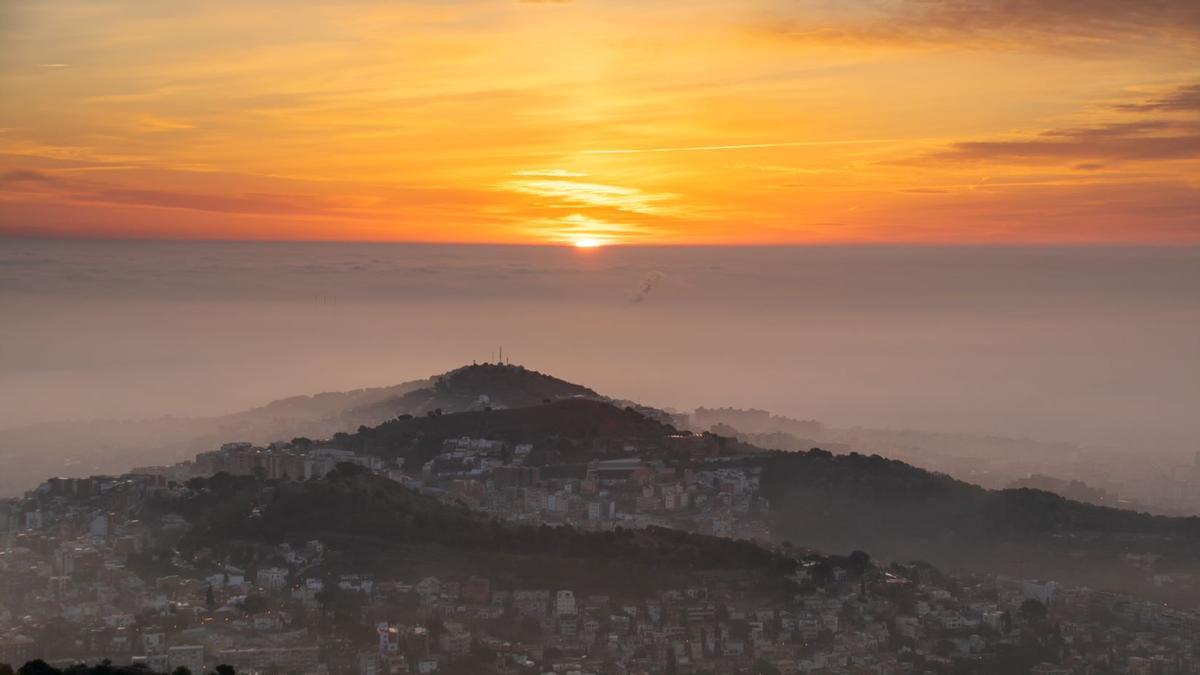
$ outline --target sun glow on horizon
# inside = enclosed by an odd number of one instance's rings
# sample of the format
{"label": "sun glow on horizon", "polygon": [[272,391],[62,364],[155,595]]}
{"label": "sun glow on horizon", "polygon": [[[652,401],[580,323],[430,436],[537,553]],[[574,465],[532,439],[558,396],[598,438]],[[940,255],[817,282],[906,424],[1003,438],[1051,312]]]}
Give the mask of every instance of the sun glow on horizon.
{"label": "sun glow on horizon", "polygon": [[[1195,25],[1133,3],[1008,3],[998,0],[809,3],[731,0],[642,4],[489,0],[467,3],[301,3],[287,6],[288,31],[277,31],[284,5],[174,3],[161,12],[133,3],[46,0],[8,3],[0,14],[0,176],[0,235],[137,238],[496,242],[596,247],[655,244],[1200,242],[1194,206],[1200,198],[1200,159],[1194,122],[1200,48]],[[1182,9],[1192,0],[1163,0]]]}

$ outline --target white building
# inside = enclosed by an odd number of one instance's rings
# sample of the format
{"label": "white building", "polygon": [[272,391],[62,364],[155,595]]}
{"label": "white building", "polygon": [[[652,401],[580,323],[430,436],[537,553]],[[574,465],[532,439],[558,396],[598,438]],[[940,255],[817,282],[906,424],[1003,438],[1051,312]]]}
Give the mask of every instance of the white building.
{"label": "white building", "polygon": [[573,591],[567,590],[561,590],[556,593],[555,602],[555,611],[558,616],[573,615],[576,613],[576,606],[575,597]]}
{"label": "white building", "polygon": [[1050,604],[1057,589],[1057,582],[1051,581],[1042,583],[1035,581],[1029,581],[1027,580],[1022,582],[1022,594],[1025,599],[1035,599],[1046,605]]}
{"label": "white building", "polygon": [[283,589],[287,582],[288,572],[285,568],[271,567],[258,570],[256,577],[256,581],[259,586],[268,590],[274,591]]}

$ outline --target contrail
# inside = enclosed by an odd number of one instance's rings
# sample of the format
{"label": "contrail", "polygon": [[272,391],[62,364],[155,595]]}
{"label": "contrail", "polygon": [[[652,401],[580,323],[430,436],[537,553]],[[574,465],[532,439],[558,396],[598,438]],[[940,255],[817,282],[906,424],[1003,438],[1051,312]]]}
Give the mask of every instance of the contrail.
{"label": "contrail", "polygon": [[585,150],[580,154],[626,154],[715,151],[785,147],[840,145],[868,144],[890,142],[896,139],[862,139],[858,140],[808,141],[770,143],[723,145],[668,147],[637,149],[611,149]]}

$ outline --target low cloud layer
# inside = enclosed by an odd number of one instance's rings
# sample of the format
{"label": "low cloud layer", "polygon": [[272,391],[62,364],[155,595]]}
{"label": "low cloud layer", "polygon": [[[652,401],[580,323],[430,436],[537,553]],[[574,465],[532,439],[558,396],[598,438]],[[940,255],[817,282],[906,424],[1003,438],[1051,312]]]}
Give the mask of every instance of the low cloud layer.
{"label": "low cloud layer", "polygon": [[[285,396],[399,383],[486,358],[501,342],[514,360],[619,396],[662,406],[749,405],[829,423],[943,429],[1123,443],[1134,449],[1194,449],[1200,362],[1197,249],[1089,247],[1077,248],[818,247],[810,248],[612,248],[582,253],[562,248],[321,244],[10,241],[0,248],[0,428],[48,419],[131,418],[228,412]],[[1080,201],[1103,199],[1103,191],[1076,195]]]}

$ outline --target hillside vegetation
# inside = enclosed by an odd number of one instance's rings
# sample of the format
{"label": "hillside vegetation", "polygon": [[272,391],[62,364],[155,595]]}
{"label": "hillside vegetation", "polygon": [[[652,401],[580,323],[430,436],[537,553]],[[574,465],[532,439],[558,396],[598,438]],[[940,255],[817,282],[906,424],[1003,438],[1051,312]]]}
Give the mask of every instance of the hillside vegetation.
{"label": "hillside vegetation", "polygon": [[857,454],[835,455],[819,449],[801,453],[775,453],[764,461],[762,492],[771,501],[776,535],[822,549],[866,548],[879,556],[901,560],[924,559],[942,566],[976,568],[1036,578],[1070,579],[1075,583],[1129,588],[1145,575],[1132,575],[1124,555],[1150,553],[1161,557],[1161,568],[1200,571],[1200,519],[1164,517],[1072,501],[1049,492],[1027,489],[989,490],[893,460]]}
{"label": "hillside vegetation", "polygon": [[782,575],[795,570],[796,562],[752,544],[658,528],[589,533],[566,527],[534,527],[503,524],[417,494],[392,481],[368,473],[351,465],[342,465],[323,480],[264,482],[251,477],[234,477],[223,474],[190,482],[193,493],[189,497],[160,499],[153,506],[153,512],[180,514],[194,526],[179,546],[188,557],[207,550],[246,559],[267,558],[274,545],[319,539],[328,545],[343,568],[369,571],[406,569],[416,573],[480,573],[517,582],[570,583],[582,588],[650,590],[669,580],[678,580],[700,571],[746,572],[781,581]]}
{"label": "hillside vegetation", "polygon": [[407,416],[336,438],[334,442],[341,447],[386,458],[404,460],[406,469],[415,470],[437,453],[446,439],[468,436],[536,445],[540,454],[553,454],[562,461],[582,457],[585,451],[619,447],[627,443],[653,448],[658,447],[666,437],[677,433],[674,428],[631,409],[617,407],[606,402],[584,398],[569,398],[532,407],[429,415],[419,417]]}

